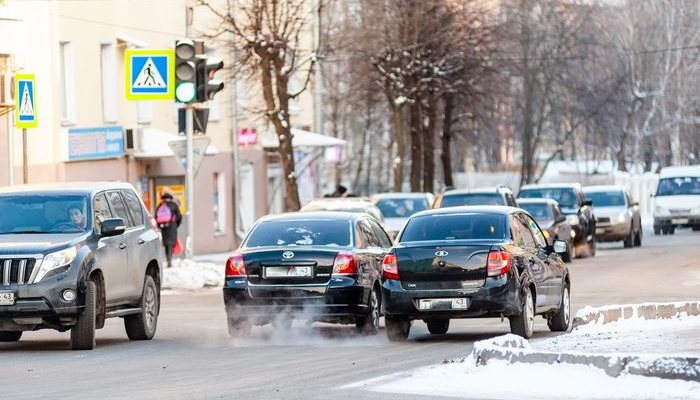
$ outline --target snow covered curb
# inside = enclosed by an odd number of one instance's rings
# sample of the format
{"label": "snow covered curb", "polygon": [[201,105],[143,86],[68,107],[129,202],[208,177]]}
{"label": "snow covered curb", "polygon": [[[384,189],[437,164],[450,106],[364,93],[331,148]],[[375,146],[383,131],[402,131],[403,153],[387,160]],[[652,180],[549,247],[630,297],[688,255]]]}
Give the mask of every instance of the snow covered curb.
{"label": "snow covered curb", "polygon": [[207,262],[197,262],[187,259],[181,260],[173,260],[173,266],[170,268],[162,268],[163,277],[162,282],[162,289],[197,290],[207,287],[219,287],[223,285],[225,272],[225,265]]}
{"label": "snow covered curb", "polygon": [[[696,357],[680,357],[645,355],[626,355],[592,354],[577,352],[540,351],[532,348],[528,341],[518,336],[511,334],[476,342],[471,356],[475,360],[477,365],[486,365],[490,362],[497,360],[509,363],[531,363],[591,365],[604,370],[607,375],[618,378],[621,374],[674,379],[679,379],[700,382],[700,359]],[[667,319],[682,316],[700,316],[700,302],[670,303],[612,306],[597,308],[586,307],[577,313],[575,326],[586,324],[600,325],[626,319]]]}
{"label": "snow covered curb", "polygon": [[700,302],[690,301],[692,302],[658,303],[647,303],[635,305],[617,305],[594,308],[587,306],[577,312],[573,322],[573,328],[593,322],[601,323],[602,324],[617,321],[623,319],[641,318],[646,319],[664,319],[673,318],[683,313],[689,316],[696,316],[700,315]]}

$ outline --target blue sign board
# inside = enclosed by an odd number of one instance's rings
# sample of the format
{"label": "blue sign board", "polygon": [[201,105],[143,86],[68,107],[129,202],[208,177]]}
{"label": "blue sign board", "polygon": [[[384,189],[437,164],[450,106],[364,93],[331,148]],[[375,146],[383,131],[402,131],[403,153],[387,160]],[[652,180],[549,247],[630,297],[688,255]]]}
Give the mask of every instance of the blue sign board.
{"label": "blue sign board", "polygon": [[123,129],[121,126],[110,126],[106,127],[84,128],[68,129],[68,160],[73,161],[90,160],[121,157],[125,154],[125,147]]}
{"label": "blue sign board", "polygon": [[145,49],[127,49],[125,53],[126,89],[126,98],[129,100],[149,100],[172,99],[174,94],[173,88],[174,62],[174,49],[157,50]]}
{"label": "blue sign board", "polygon": [[16,82],[15,93],[16,102],[15,106],[16,112],[16,126],[23,129],[30,128],[36,128],[37,126],[36,101],[35,84],[35,79],[33,74],[17,74],[15,78]]}

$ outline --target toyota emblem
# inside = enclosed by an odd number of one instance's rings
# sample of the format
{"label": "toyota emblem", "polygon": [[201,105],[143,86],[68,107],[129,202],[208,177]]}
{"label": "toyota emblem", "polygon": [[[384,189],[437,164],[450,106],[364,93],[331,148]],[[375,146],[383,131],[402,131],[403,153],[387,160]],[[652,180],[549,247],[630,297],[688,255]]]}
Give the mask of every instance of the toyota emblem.
{"label": "toyota emblem", "polygon": [[435,255],[439,257],[444,257],[448,255],[449,253],[446,251],[442,250],[441,251],[437,251],[436,250]]}
{"label": "toyota emblem", "polygon": [[282,255],[283,258],[286,259],[290,259],[294,257],[294,253],[291,251],[285,251]]}

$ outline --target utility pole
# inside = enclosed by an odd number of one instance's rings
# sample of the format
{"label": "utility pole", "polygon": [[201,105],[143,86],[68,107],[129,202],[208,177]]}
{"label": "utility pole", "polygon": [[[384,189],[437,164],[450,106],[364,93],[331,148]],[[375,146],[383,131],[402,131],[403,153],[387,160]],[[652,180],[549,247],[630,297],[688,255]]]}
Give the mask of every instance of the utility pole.
{"label": "utility pole", "polygon": [[23,143],[23,183],[26,184],[28,183],[28,159],[27,136],[27,129],[23,127],[22,131]]}
{"label": "utility pole", "polygon": [[194,231],[195,227],[194,220],[194,173],[193,164],[194,160],[193,149],[193,132],[194,128],[193,109],[194,108],[193,104],[187,104],[186,109],[186,116],[185,121],[187,148],[186,155],[187,161],[185,189],[186,189],[186,198],[188,234],[186,244],[186,255],[188,258],[192,257],[194,248]]}

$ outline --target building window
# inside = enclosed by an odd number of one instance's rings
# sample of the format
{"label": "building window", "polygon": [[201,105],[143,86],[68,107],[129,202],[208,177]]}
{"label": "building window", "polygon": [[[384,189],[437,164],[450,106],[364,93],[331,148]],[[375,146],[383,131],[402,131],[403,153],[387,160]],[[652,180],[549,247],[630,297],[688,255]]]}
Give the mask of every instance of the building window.
{"label": "building window", "polygon": [[73,50],[71,42],[64,41],[60,43],[60,72],[61,116],[63,125],[75,124],[75,91],[74,68]]}
{"label": "building window", "polygon": [[109,123],[114,123],[118,121],[118,107],[116,82],[117,80],[115,47],[113,43],[105,43],[101,45],[101,67],[102,89],[102,96],[103,118],[104,122]]}
{"label": "building window", "polygon": [[137,101],[137,123],[142,124],[147,124],[151,123],[152,119],[152,101]]}
{"label": "building window", "polygon": [[225,199],[225,175],[221,173],[213,173],[213,214],[214,232],[218,234],[222,234],[226,232],[225,225],[226,220],[225,215],[226,206]]}

